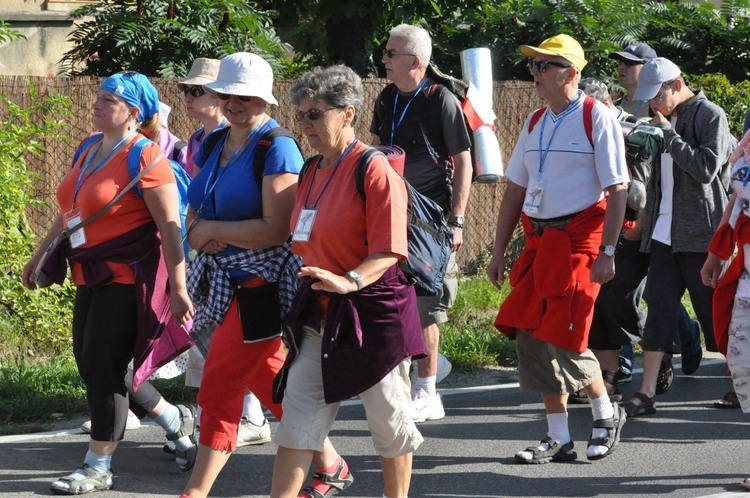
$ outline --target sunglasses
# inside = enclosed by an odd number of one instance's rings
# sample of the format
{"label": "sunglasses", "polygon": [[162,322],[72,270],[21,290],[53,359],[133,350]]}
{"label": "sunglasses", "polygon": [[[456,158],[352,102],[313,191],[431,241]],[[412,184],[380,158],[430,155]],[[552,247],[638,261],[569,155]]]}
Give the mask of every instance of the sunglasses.
{"label": "sunglasses", "polygon": [[310,121],[316,121],[321,118],[323,114],[333,109],[340,109],[336,107],[332,107],[322,110],[314,108],[305,111],[295,111],[295,117],[298,122],[302,122],[306,116]]}
{"label": "sunglasses", "polygon": [[571,68],[573,64],[567,64],[551,61],[542,61],[530,60],[528,64],[529,71],[538,70],[541,74],[548,70],[549,66],[553,66],[561,68]]}
{"label": "sunglasses", "polygon": [[648,100],[651,102],[657,102],[661,101],[664,97],[667,90],[671,87],[674,82],[674,80],[663,83],[663,88],[661,92],[654,97]]}
{"label": "sunglasses", "polygon": [[416,56],[416,54],[402,54],[396,53],[396,51],[392,49],[385,49],[383,52],[383,57],[388,58],[393,58],[397,56]]}
{"label": "sunglasses", "polygon": [[185,97],[189,94],[193,97],[196,98],[200,97],[206,93],[206,92],[202,85],[192,86],[193,87],[184,86],[182,90]]}
{"label": "sunglasses", "polygon": [[[223,100],[229,100],[232,96],[232,94],[228,94],[216,92],[216,95],[218,99]],[[243,96],[235,95],[240,101],[245,102],[249,102],[252,98],[252,96]]]}

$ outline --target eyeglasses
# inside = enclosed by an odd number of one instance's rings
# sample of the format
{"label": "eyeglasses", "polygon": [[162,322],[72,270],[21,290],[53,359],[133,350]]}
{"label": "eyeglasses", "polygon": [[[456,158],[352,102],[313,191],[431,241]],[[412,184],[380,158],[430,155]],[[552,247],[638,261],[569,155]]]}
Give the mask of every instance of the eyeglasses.
{"label": "eyeglasses", "polygon": [[644,62],[634,60],[626,59],[620,59],[619,63],[621,63],[628,67],[632,67],[645,64],[644,63]]}
{"label": "eyeglasses", "polygon": [[200,97],[206,93],[205,89],[201,85],[191,86],[193,87],[184,86],[182,89],[184,96],[187,96],[189,93],[192,97],[196,98]]}
{"label": "eyeglasses", "polygon": [[408,54],[406,53],[402,54],[396,53],[395,49],[385,49],[383,52],[383,57],[388,58],[393,58],[397,56],[416,56],[416,54]]}
{"label": "eyeglasses", "polygon": [[302,122],[306,116],[310,121],[315,121],[322,117],[323,114],[333,109],[339,109],[339,107],[332,107],[322,110],[314,108],[305,111],[295,111],[295,117],[298,122]]}
{"label": "eyeglasses", "polygon": [[661,101],[664,97],[667,90],[671,87],[674,82],[674,80],[666,82],[665,82],[662,87],[662,91],[659,93],[654,97],[648,100],[651,102],[657,102]]}
{"label": "eyeglasses", "polygon": [[538,72],[543,73],[548,70],[549,66],[553,66],[561,68],[571,68],[573,64],[567,64],[551,61],[543,61],[529,60],[528,67],[530,72],[536,69]]}
{"label": "eyeglasses", "polygon": [[[216,95],[218,99],[223,100],[229,100],[232,96],[232,94],[227,94],[216,92]],[[252,96],[243,96],[235,95],[240,101],[245,102],[249,102],[252,98]]]}

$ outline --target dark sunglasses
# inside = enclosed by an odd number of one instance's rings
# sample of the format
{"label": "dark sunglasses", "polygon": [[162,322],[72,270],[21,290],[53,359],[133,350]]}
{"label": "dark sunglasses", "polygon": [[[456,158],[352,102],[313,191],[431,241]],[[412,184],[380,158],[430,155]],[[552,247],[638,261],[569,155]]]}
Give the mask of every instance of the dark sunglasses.
{"label": "dark sunglasses", "polygon": [[[229,100],[232,96],[232,94],[227,94],[216,92],[216,95],[218,99],[223,100]],[[252,96],[243,96],[235,95],[240,101],[245,102],[249,102],[252,98]]]}
{"label": "dark sunglasses", "polygon": [[540,61],[530,60],[528,64],[529,71],[538,70],[541,74],[548,70],[549,66],[553,66],[561,68],[571,68],[573,64],[567,64],[551,61]]}
{"label": "dark sunglasses", "polygon": [[302,122],[306,116],[310,121],[315,121],[322,117],[323,114],[333,109],[338,109],[335,107],[331,107],[323,110],[313,108],[306,111],[295,111],[295,117],[298,122]]}
{"label": "dark sunglasses", "polygon": [[184,86],[182,90],[185,97],[189,94],[193,97],[196,98],[200,97],[206,93],[206,92],[202,85],[192,86],[193,87]]}
{"label": "dark sunglasses", "polygon": [[416,56],[416,54],[402,54],[396,53],[396,51],[392,49],[385,49],[383,52],[383,57],[388,58],[392,58],[398,56]]}
{"label": "dark sunglasses", "polygon": [[642,65],[645,63],[643,62],[627,59],[620,59],[620,61],[619,62],[629,67],[638,66],[638,65]]}

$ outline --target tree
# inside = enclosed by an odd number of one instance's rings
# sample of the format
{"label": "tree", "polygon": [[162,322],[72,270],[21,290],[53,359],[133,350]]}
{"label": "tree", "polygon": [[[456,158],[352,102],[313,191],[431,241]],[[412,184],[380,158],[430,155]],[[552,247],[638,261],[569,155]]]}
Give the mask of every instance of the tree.
{"label": "tree", "polygon": [[84,6],[72,12],[75,19],[84,19],[71,34],[69,40],[74,46],[61,59],[62,70],[71,75],[86,75],[107,76],[122,70],[136,70],[148,76],[179,77],[187,73],[194,59],[199,57],[218,58],[239,51],[248,51],[256,53],[267,59],[277,74],[283,73],[290,46],[281,41],[271,23],[270,13],[256,9],[255,5],[244,0],[105,0]]}

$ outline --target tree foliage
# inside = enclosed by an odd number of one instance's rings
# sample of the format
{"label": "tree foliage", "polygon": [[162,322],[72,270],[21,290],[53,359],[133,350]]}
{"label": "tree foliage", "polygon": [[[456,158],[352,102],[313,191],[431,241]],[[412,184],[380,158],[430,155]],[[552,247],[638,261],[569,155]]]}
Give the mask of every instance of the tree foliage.
{"label": "tree foliage", "polygon": [[187,73],[194,59],[199,57],[218,58],[239,51],[247,51],[257,53],[269,61],[277,74],[284,72],[284,59],[291,47],[280,40],[271,22],[270,13],[256,8],[255,4],[240,0],[104,0],[74,10],[73,17],[81,20],[68,39],[74,46],[61,60],[62,69],[69,74],[106,76],[125,69],[138,71],[148,76],[179,77]]}

